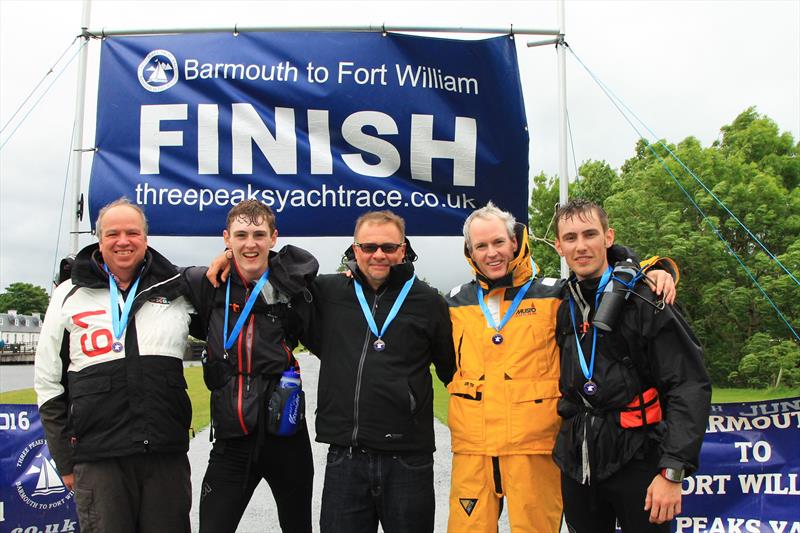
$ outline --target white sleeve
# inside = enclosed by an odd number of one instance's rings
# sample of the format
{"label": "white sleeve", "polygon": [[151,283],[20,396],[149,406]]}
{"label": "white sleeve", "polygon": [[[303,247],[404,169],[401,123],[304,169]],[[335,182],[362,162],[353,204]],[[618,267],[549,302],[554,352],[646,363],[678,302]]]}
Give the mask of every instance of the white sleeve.
{"label": "white sleeve", "polygon": [[62,314],[62,307],[66,296],[73,287],[71,281],[67,280],[61,284],[54,290],[45,316],[36,351],[35,358],[34,388],[37,395],[37,402],[39,407],[49,400],[63,393],[65,388],[61,382],[63,366],[60,356],[61,347],[64,331],[68,327],[67,318]]}

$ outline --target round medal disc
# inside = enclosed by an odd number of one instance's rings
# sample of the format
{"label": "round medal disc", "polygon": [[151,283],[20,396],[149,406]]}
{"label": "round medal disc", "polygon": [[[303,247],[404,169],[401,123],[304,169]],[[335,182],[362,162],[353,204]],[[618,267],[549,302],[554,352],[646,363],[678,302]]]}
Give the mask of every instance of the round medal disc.
{"label": "round medal disc", "polygon": [[384,350],[386,346],[385,342],[380,339],[377,339],[373,344],[374,349],[379,352]]}
{"label": "round medal disc", "polygon": [[502,335],[500,333],[496,333],[496,334],[492,336],[492,342],[497,345],[501,344],[504,340]]}
{"label": "round medal disc", "polygon": [[117,341],[112,344],[112,350],[117,353],[122,352],[123,348],[123,344]]}
{"label": "round medal disc", "polygon": [[597,384],[590,380],[584,384],[583,389],[586,395],[592,396],[596,393],[597,389]]}

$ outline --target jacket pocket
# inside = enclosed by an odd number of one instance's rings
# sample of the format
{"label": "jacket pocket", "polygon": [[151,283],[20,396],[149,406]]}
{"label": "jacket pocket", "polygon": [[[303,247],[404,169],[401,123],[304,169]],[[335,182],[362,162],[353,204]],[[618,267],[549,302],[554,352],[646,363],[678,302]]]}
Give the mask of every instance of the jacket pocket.
{"label": "jacket pocket", "polygon": [[110,376],[92,376],[81,379],[77,378],[70,382],[70,397],[71,401],[69,413],[69,423],[75,436],[80,437],[85,435],[94,428],[106,429],[112,425],[112,420],[103,420],[104,414],[111,418],[117,413],[109,402],[113,399],[110,394],[112,387],[112,380]]}
{"label": "jacket pocket", "polygon": [[509,436],[512,444],[520,447],[520,451],[531,452],[551,452],[560,426],[560,419],[557,413],[557,404],[560,397],[557,380],[533,380],[526,379],[522,380],[505,380],[506,392],[510,404],[509,419]]}
{"label": "jacket pocket", "polygon": [[203,362],[203,376],[205,384],[209,390],[214,390],[223,387],[231,378],[234,374],[233,367],[224,359],[217,357],[208,356]]}
{"label": "jacket pocket", "polygon": [[265,388],[263,379],[257,376],[238,374],[227,381],[224,386],[211,391],[212,419],[216,436],[220,438],[236,437],[250,434],[257,426],[261,402],[266,401],[262,394]]}
{"label": "jacket pocket", "polygon": [[452,435],[454,452],[466,447],[473,448],[483,448],[485,444],[485,420],[483,394],[484,382],[476,380],[454,379],[447,387],[450,395],[448,417],[448,423]]}

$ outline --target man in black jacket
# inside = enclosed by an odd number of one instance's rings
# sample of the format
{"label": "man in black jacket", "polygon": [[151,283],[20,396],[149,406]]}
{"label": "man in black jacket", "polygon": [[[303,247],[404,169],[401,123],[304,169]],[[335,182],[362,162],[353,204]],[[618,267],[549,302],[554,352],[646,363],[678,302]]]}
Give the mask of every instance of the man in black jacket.
{"label": "man in black jacket", "polygon": [[182,283],[177,269],[159,253],[147,246],[147,222],[141,209],[122,198],[101,209],[95,226],[100,243],[83,248],[75,258],[70,279],[60,284],[53,293],[43,325],[35,360],[35,388],[48,446],[67,490],[73,488],[82,532],[145,533],[190,531],[189,512],[191,504],[190,466],[187,457],[191,411],[182,364],[192,308],[182,295]]}
{"label": "man in black jacket", "polygon": [[[575,200],[560,208],[556,216],[556,248],[574,273],[568,282],[570,296],[561,303],[557,318],[557,334],[561,357],[559,414],[564,418],[555,446],[554,459],[562,471],[562,490],[565,518],[570,532],[613,532],[616,518],[625,532],[670,531],[670,522],[681,510],[681,480],[695,470],[710,408],[710,383],[704,367],[700,345],[676,308],[660,304],[645,283],[636,283],[633,264],[609,267],[605,250],[614,243],[614,232],[603,209],[589,201]],[[615,299],[619,302],[618,316],[608,311]],[[607,286],[615,290],[603,292]]]}
{"label": "man in black jacket", "polygon": [[351,278],[340,274],[319,276],[312,287],[313,303],[301,305],[305,318],[304,344],[321,358],[316,426],[318,441],[330,444],[325,475],[320,523],[323,533],[376,532],[379,520],[386,531],[417,533],[432,532],[434,519],[433,458],[434,446],[431,362],[441,382],[449,383],[454,370],[454,354],[448,310],[443,298],[429,285],[415,277],[412,261],[417,258],[405,236],[403,219],[388,211],[364,213],[356,223],[353,245],[346,251]]}
{"label": "man in black jacket", "polygon": [[184,271],[189,294],[203,325],[197,335],[208,340],[203,379],[211,392],[212,431],[215,439],[201,491],[200,510],[200,531],[212,533],[234,532],[259,482],[265,478],[276,501],[281,530],[287,533],[310,533],[313,478],[313,462],[308,432],[304,418],[298,422],[296,432],[290,435],[274,435],[267,430],[268,398],[285,371],[299,367],[291,352],[297,345],[300,322],[290,305],[290,297],[302,295],[316,276],[319,263],[305,250],[288,245],[277,253],[272,251],[278,236],[274,214],[268,206],[256,200],[245,200],[229,210],[224,236],[231,268],[226,284],[215,288],[206,277],[207,268],[193,267]]}

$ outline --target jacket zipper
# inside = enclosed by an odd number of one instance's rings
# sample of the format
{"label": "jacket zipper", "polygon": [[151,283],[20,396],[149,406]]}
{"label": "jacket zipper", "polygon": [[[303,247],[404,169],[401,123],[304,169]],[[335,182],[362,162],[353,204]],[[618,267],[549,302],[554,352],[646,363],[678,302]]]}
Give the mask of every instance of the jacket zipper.
{"label": "jacket zipper", "polygon": [[[359,405],[360,393],[364,364],[369,345],[370,335],[371,332],[369,326],[367,326],[366,333],[358,368],[356,386],[354,397],[354,425],[351,439],[351,443],[353,446],[357,446],[357,437],[359,425]],[[384,287],[384,291],[380,294],[376,293],[371,312],[374,318],[380,297],[386,289]]]}
{"label": "jacket zipper", "polygon": [[[244,379],[243,372],[242,349],[243,351],[242,341],[244,336],[240,330],[240,332],[237,340],[238,362],[238,370],[237,413],[238,420],[245,436],[249,434],[243,416],[243,399]],[[246,288],[245,295],[245,302],[249,296],[249,288]]]}

